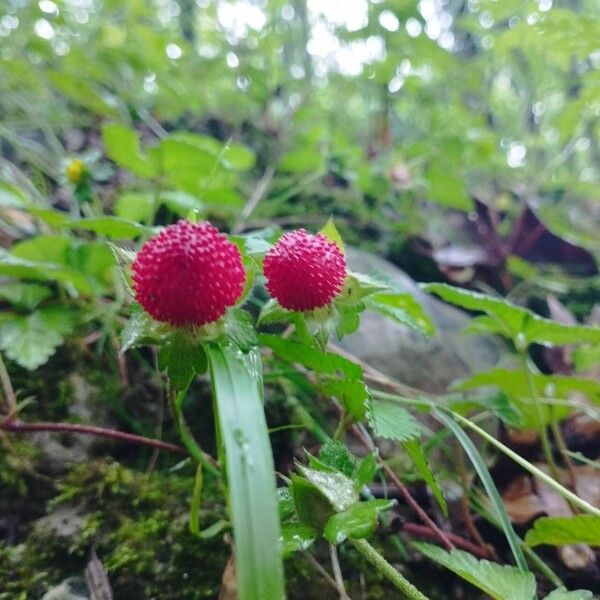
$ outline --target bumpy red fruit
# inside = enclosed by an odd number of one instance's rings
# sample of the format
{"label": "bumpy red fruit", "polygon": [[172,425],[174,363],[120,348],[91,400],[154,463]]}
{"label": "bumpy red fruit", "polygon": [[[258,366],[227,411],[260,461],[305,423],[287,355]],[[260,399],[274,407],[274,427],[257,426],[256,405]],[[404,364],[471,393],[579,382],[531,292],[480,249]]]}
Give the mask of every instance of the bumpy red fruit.
{"label": "bumpy red fruit", "polygon": [[286,310],[307,311],[328,305],[339,293],[343,287],[347,272],[345,256],[336,243],[330,241],[322,234],[312,235],[301,229],[284,234],[278,242],[266,255],[264,261],[264,273],[267,279],[267,290]]}
{"label": "bumpy red fruit", "polygon": [[138,254],[132,268],[133,285],[136,299],[149,314],[156,319],[176,326],[193,325],[199,326],[216,321],[235,303],[242,293],[245,281],[245,272],[238,248],[208,222],[194,223],[182,220],[165,228],[162,232],[145,243]]}

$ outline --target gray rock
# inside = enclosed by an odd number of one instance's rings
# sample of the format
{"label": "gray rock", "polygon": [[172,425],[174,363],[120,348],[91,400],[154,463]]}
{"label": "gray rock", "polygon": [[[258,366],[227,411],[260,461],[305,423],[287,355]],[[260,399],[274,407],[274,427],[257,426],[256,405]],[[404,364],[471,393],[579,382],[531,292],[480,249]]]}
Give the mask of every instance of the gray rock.
{"label": "gray rock", "polygon": [[[39,467],[42,471],[54,475],[62,474],[74,465],[88,460],[97,454],[99,450],[110,445],[111,441],[87,435],[68,433],[40,432],[33,435],[31,439],[40,450]],[[70,417],[74,417],[82,423],[109,426],[106,407],[98,400],[99,390],[83,378],[77,373],[72,373],[69,377],[69,382],[72,393],[69,402],[68,412]]]}
{"label": "gray rock", "polygon": [[78,577],[70,577],[51,589],[43,596],[41,600],[89,600],[89,596],[86,585],[82,578]]}
{"label": "gray rock", "polygon": [[436,326],[436,333],[429,339],[414,331],[398,324],[378,313],[366,312],[361,315],[361,324],[357,332],[343,339],[340,343],[341,347],[380,371],[408,385],[432,393],[443,393],[452,381],[466,377],[476,372],[492,368],[499,360],[503,351],[503,343],[493,336],[467,335],[460,334],[470,320],[469,315],[423,292],[408,275],[384,259],[364,251],[348,247],[347,254],[350,269],[370,275],[410,294],[418,301]]}

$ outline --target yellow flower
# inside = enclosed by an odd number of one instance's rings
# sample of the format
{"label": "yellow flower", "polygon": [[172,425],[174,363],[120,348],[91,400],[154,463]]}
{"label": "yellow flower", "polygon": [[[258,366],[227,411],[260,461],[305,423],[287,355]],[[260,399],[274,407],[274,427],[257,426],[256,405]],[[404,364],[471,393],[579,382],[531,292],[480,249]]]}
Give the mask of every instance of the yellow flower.
{"label": "yellow flower", "polygon": [[83,179],[87,172],[87,168],[85,164],[82,160],[78,159],[72,159],[68,165],[66,171],[67,176],[70,182],[77,184],[81,183]]}

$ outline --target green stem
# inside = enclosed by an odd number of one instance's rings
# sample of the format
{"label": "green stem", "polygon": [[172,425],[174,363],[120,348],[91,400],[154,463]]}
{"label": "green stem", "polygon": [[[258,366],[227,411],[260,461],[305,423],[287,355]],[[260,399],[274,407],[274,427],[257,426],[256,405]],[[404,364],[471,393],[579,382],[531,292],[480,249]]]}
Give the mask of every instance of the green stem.
{"label": "green stem", "polygon": [[200,531],[200,526],[199,511],[201,502],[203,486],[203,475],[202,464],[199,463],[197,468],[190,510],[189,524],[190,532],[199,537]]}
{"label": "green stem", "polygon": [[453,418],[477,433],[530,473],[541,480],[571,503],[581,508],[585,511],[600,517],[600,510],[573,493],[543,471],[497,440],[487,432],[470,421],[470,420],[455,412],[451,412]]}
{"label": "green stem", "polygon": [[362,556],[372,564],[376,568],[379,573],[393,583],[395,587],[403,593],[405,597],[411,600],[428,600],[427,596],[423,594],[412,584],[397,570],[372,546],[364,539],[350,539],[352,543]]}
{"label": "green stem", "polygon": [[[221,476],[219,470],[212,464],[193,437],[188,427],[184,417],[183,412],[174,390],[169,385],[168,397],[169,395],[169,401],[181,440],[191,456],[209,472],[217,477]],[[179,394],[185,394],[185,392],[179,392]]]}
{"label": "green stem", "polygon": [[560,477],[557,466],[554,460],[545,422],[542,405],[539,401],[538,395],[529,364],[528,358],[525,350],[517,350],[525,372],[532,401],[535,407],[537,416],[538,433],[540,437],[543,452],[552,475],[556,480],[560,480]]}

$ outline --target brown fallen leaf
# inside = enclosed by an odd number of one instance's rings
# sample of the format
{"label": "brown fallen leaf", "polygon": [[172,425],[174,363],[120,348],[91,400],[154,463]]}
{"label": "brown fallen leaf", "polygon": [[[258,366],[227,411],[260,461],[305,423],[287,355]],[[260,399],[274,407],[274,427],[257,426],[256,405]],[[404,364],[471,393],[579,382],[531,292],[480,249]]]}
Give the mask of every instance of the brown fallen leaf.
{"label": "brown fallen leaf", "polygon": [[91,600],[113,600],[113,595],[107,574],[95,551],[96,550],[92,550],[90,559],[85,569],[85,578],[90,595]]}
{"label": "brown fallen leaf", "polygon": [[[566,500],[556,491],[541,481],[526,475],[520,475],[505,488],[502,496],[508,514],[512,522],[518,525],[526,525],[541,515],[556,516],[572,516],[573,512]],[[600,479],[596,469],[590,466],[583,465],[574,467],[578,496],[592,505],[600,507]],[[595,561],[595,554],[589,546],[582,544],[577,544],[558,547],[557,552],[563,564],[570,569],[577,570],[590,566]],[[535,465],[546,473],[548,469],[544,463]],[[566,471],[558,469],[562,479],[566,480]]]}
{"label": "brown fallen leaf", "polygon": [[237,592],[237,582],[234,557],[233,552],[229,558],[223,573],[221,589],[218,600],[237,600],[238,595]]}

